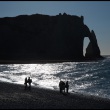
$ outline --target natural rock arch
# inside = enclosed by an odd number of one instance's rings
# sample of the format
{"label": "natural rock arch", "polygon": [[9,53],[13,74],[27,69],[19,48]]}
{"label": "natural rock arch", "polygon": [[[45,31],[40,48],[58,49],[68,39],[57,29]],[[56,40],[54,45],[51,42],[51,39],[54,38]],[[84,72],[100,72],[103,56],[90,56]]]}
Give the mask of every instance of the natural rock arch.
{"label": "natural rock arch", "polygon": [[97,41],[96,36],[94,31],[92,30],[90,35],[89,38],[90,41],[86,49],[86,52],[85,57],[94,58],[102,57],[100,55],[100,51]]}
{"label": "natural rock arch", "polygon": [[[92,30],[91,32],[89,29],[87,26],[88,25],[84,25],[82,30],[83,32],[83,49],[84,47],[84,39],[86,36],[89,40],[90,41],[86,49],[85,56],[87,58],[102,58],[100,54],[100,50],[98,45],[96,36],[94,31]],[[84,22],[84,17],[81,17],[83,20]]]}
{"label": "natural rock arch", "polygon": [[63,15],[61,14],[54,16],[43,15],[39,14],[29,15],[21,15],[16,17],[12,17],[0,18],[0,29],[1,37],[0,42],[1,40],[0,47],[0,52],[1,50],[0,58],[3,59],[23,59],[44,60],[77,60],[84,59],[83,52],[83,48],[84,38],[87,37],[91,40],[86,50],[85,58],[93,58],[91,57],[99,58],[100,56],[100,50],[98,46],[96,37],[94,31],[90,31],[88,27],[84,23],[84,18],[83,16],[79,17],[74,15],[67,15],[65,12]]}

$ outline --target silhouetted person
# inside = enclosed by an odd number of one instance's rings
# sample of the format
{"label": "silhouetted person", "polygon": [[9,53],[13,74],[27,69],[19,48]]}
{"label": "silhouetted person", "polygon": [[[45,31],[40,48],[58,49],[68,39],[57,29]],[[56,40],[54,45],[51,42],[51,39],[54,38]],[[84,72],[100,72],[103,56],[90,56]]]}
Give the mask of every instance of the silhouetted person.
{"label": "silhouetted person", "polygon": [[62,80],[62,87],[61,85],[62,91],[63,89],[65,93],[65,84]]}
{"label": "silhouetted person", "polygon": [[64,82],[60,80],[59,85],[60,92],[61,94],[63,89],[65,93],[65,83]]}
{"label": "silhouetted person", "polygon": [[66,89],[67,94],[68,92],[69,86],[68,81],[66,81],[65,87]]}
{"label": "silhouetted person", "polygon": [[31,80],[29,76],[28,79],[29,89],[30,91],[31,87],[32,79]]}
{"label": "silhouetted person", "polygon": [[26,77],[24,83],[25,87],[25,91],[27,88],[27,77]]}
{"label": "silhouetted person", "polygon": [[59,85],[60,93],[62,93],[61,84],[62,81],[60,79]]}

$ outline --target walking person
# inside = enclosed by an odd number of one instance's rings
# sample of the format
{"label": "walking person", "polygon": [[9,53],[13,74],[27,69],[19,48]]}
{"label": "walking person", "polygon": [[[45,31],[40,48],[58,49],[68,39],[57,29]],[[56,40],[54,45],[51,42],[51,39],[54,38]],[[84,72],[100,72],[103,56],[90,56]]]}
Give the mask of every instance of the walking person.
{"label": "walking person", "polygon": [[60,93],[62,93],[62,87],[61,89],[62,81],[60,79],[59,85]]}
{"label": "walking person", "polygon": [[63,89],[65,93],[65,83],[64,82],[60,80],[59,85],[60,92],[61,94]]}
{"label": "walking person", "polygon": [[66,91],[66,93],[68,93],[69,87],[68,81],[67,80],[65,85]]}
{"label": "walking person", "polygon": [[25,87],[25,91],[27,88],[27,77],[26,77],[24,83]]}
{"label": "walking person", "polygon": [[31,86],[32,80],[29,76],[28,78],[29,90],[31,90]]}

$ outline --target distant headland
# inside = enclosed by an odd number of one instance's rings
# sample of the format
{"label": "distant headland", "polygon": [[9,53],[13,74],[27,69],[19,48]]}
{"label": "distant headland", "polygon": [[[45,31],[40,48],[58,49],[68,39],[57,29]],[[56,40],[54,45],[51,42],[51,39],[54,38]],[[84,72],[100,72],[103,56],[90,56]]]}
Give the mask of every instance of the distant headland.
{"label": "distant headland", "polygon": [[[65,13],[61,14],[60,12],[59,15],[53,16],[39,14],[27,15],[21,15],[14,17],[8,17],[0,18],[0,60],[3,61],[28,61],[32,61],[31,63],[35,61],[51,62],[64,61],[78,61],[102,59],[104,58],[100,55],[100,49],[98,45],[96,36],[94,31],[89,29],[87,25],[84,24],[84,17],[82,16],[79,17],[74,15],[69,15]],[[90,41],[86,49],[86,52],[84,56],[83,54],[83,48],[84,38],[88,37]]]}

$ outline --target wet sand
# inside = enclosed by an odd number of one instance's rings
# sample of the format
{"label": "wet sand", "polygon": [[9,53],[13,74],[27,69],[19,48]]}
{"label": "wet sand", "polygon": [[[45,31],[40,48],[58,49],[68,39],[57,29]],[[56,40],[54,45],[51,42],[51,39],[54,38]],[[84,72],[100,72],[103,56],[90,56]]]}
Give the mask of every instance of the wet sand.
{"label": "wet sand", "polygon": [[0,109],[110,109],[110,99],[101,98],[93,96],[87,96],[77,93],[62,94],[58,91],[57,91],[46,89],[35,87],[32,86],[31,90],[24,90],[24,85],[13,84],[9,83],[0,82]]}

